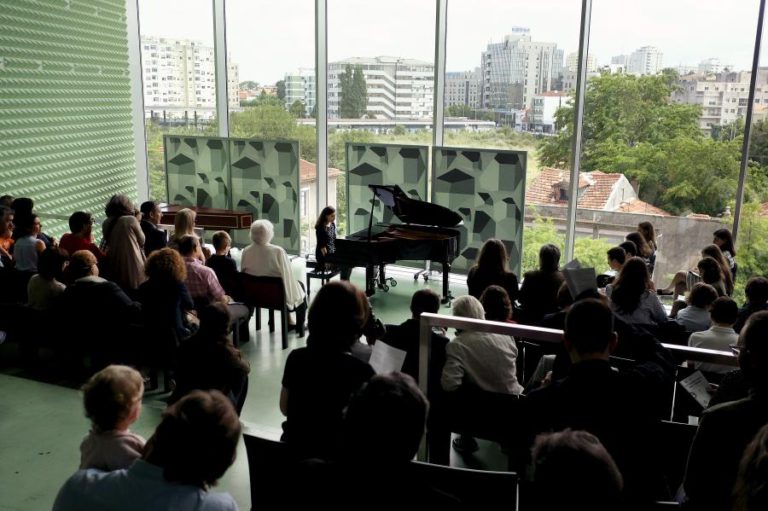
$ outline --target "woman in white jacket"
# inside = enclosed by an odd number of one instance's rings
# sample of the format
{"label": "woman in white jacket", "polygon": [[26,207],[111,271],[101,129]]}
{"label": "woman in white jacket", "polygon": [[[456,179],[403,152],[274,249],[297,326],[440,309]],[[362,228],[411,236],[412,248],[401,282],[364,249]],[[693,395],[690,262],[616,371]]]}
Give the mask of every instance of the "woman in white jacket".
{"label": "woman in white jacket", "polygon": [[291,325],[296,327],[300,336],[302,336],[307,307],[306,300],[306,294],[301,283],[294,278],[286,251],[281,247],[270,243],[274,236],[274,226],[269,220],[261,219],[252,223],[250,230],[251,244],[243,250],[241,258],[241,271],[254,276],[266,276],[281,277],[283,280],[287,309],[297,312],[295,322],[288,321]]}

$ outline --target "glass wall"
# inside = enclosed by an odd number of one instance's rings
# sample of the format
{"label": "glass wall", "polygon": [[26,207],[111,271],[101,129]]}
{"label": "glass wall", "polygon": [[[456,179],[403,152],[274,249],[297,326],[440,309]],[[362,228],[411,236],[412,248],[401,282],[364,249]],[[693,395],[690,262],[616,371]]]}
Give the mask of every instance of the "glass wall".
{"label": "glass wall", "polygon": [[[317,162],[316,131],[316,96],[314,0],[228,0],[226,4],[227,44],[230,66],[238,77],[235,91],[229,102],[230,136],[246,138],[285,139],[298,140],[300,148],[300,194],[302,254],[311,252],[315,243],[313,226],[316,213]],[[335,200],[336,175],[329,172],[329,196]]]}
{"label": "glass wall", "polygon": [[[434,66],[436,1],[416,2],[405,0],[394,0],[384,4],[371,0],[330,0],[328,4],[328,84],[329,176],[346,169],[345,143],[350,142],[369,142],[425,145],[431,143],[431,133],[434,95]],[[340,173],[337,186],[338,226],[343,234],[347,226],[346,210],[347,206],[345,175]]]}
{"label": "glass wall", "polygon": [[163,135],[168,133],[181,134],[212,135],[216,133],[216,93],[214,63],[213,24],[213,9],[211,0],[138,0],[146,132],[150,181],[150,199],[165,202],[167,198],[164,168]]}
{"label": "glass wall", "polygon": [[[712,242],[712,233],[724,225],[729,226],[739,168],[741,141],[735,128],[743,114],[742,104],[748,102],[748,78],[755,32],[748,27],[758,10],[757,0],[745,1],[724,11],[716,1],[682,0],[673,3],[656,0],[639,4],[602,0],[593,0],[588,59],[582,154],[578,192],[576,257],[600,270],[607,270],[606,250],[624,240],[626,234],[637,230],[640,222],[650,222],[655,228],[658,248],[653,278],[657,287],[667,287],[676,271],[695,268],[701,249]],[[547,165],[569,157],[563,146],[570,139],[571,127],[548,140],[542,151]],[[575,88],[575,80],[566,79],[566,89]],[[711,27],[716,19],[717,36],[713,38]],[[575,59],[568,72],[575,74]],[[572,119],[572,109],[565,113]]]}
{"label": "glass wall", "polygon": [[570,55],[578,50],[580,2],[557,0],[520,2],[451,0],[448,5],[448,17],[445,87],[445,145],[467,148],[513,149],[527,151],[527,185],[522,265],[524,271],[538,267],[538,250],[542,244],[552,242],[564,248],[564,226],[567,201],[553,190],[553,184],[567,180],[567,163],[570,159],[570,143],[562,144],[562,161],[541,165],[540,147],[557,131],[555,116],[557,109],[571,103],[571,94],[565,90]]}

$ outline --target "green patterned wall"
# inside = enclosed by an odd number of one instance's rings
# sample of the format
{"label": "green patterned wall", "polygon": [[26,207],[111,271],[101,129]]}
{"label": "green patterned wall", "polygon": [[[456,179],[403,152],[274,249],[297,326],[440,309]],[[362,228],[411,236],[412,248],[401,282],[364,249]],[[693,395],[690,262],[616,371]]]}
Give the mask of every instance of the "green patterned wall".
{"label": "green patterned wall", "polygon": [[[260,140],[256,139],[232,139],[213,137],[190,137],[165,135],[166,178],[169,202],[182,205],[231,209],[250,211],[255,219],[266,218],[274,224],[275,232],[273,243],[282,247],[289,253],[296,254],[300,253],[299,146],[297,141]],[[234,242],[241,247],[250,243],[249,233],[244,230],[234,232]]]}
{"label": "green patterned wall", "polygon": [[[300,233],[299,172],[299,144],[295,141],[279,141],[235,139],[230,141],[233,202],[235,208],[253,212],[254,219],[263,218],[270,220],[275,225],[275,234],[273,243],[282,247],[289,253],[299,255],[301,247]],[[247,232],[237,233],[237,241],[244,243],[250,242]]]}
{"label": "green patterned wall", "polygon": [[[135,199],[137,194],[126,23],[125,0],[0,0],[0,193],[32,197],[39,212],[67,216],[79,208],[101,216],[107,199],[112,193],[123,192]],[[57,235],[67,232],[66,220],[45,221],[45,231]]]}
{"label": "green patterned wall", "polygon": [[[368,228],[371,207],[372,193],[368,187],[369,184],[390,185],[398,185],[411,197],[426,201],[427,194],[428,147],[422,146],[346,143],[347,171],[348,233],[353,233]],[[389,209],[384,210],[378,200],[374,212],[374,222],[399,223]]]}
{"label": "green patterned wall", "polygon": [[504,243],[510,256],[510,268],[520,276],[522,253],[522,240],[524,221],[524,202],[527,153],[522,151],[483,150],[436,147],[433,154],[433,173],[432,202],[450,208],[462,215],[464,224],[460,227],[462,244],[460,257],[455,260],[452,267],[453,272],[466,273],[474,263],[480,248],[487,239],[498,238]]}
{"label": "green patterned wall", "polygon": [[178,136],[166,135],[164,141],[168,198],[170,203],[191,206],[230,209],[232,203],[229,191],[231,182],[229,148],[228,140],[223,138]]}

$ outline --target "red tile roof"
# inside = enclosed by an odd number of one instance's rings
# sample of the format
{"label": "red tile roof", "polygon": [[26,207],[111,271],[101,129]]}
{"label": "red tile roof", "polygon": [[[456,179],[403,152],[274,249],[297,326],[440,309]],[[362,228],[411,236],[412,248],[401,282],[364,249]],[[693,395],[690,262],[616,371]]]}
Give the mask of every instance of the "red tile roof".
{"label": "red tile roof", "polygon": [[[317,169],[316,164],[300,158],[300,183],[309,183],[315,181],[317,178]],[[328,169],[328,177],[337,177],[343,172],[338,169],[330,167]]]}
{"label": "red tile roof", "polygon": [[[611,174],[598,171],[580,173],[579,180],[579,189],[586,188],[579,199],[577,204],[579,208],[604,210],[613,190],[614,185],[622,178],[622,174]],[[567,200],[560,200],[554,189],[556,185],[568,186],[569,178],[568,171],[552,168],[544,168],[528,187],[526,191],[526,204],[561,205],[567,204]]]}
{"label": "red tile roof", "polygon": [[616,211],[628,213],[636,213],[663,216],[671,216],[669,213],[644,201],[635,198],[627,202],[623,202]]}

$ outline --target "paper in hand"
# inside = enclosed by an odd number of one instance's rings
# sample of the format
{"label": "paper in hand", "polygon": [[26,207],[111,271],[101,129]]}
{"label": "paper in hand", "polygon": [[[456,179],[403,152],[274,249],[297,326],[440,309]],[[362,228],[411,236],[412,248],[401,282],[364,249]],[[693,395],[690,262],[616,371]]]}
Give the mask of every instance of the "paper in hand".
{"label": "paper in hand", "polygon": [[576,298],[586,291],[591,290],[597,290],[597,280],[596,273],[594,268],[575,268],[573,269],[563,269],[562,272],[572,297]]}
{"label": "paper in hand", "polygon": [[402,370],[403,365],[406,355],[405,351],[395,348],[381,341],[377,341],[374,345],[369,363],[377,374],[382,374],[392,372],[398,372]]}
{"label": "paper in hand", "polygon": [[564,266],[563,269],[570,269],[568,270],[575,269],[581,269],[582,267],[581,263],[577,259],[573,259]]}
{"label": "paper in hand", "polygon": [[711,397],[709,390],[709,383],[701,372],[697,370],[692,374],[686,378],[680,381],[681,386],[704,408],[708,407]]}

